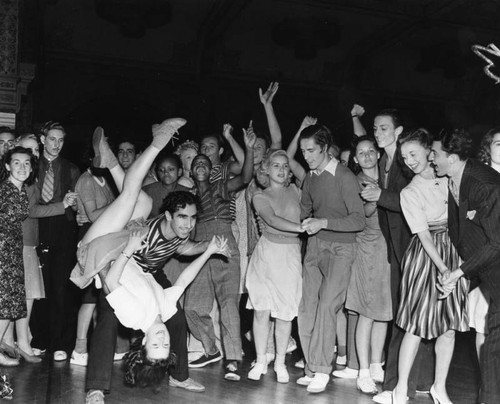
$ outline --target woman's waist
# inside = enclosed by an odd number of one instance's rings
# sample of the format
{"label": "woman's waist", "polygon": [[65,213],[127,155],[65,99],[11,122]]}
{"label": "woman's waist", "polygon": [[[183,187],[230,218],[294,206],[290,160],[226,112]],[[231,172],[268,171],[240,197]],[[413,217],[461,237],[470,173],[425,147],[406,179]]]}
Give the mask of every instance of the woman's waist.
{"label": "woman's waist", "polygon": [[299,243],[299,239],[297,234],[295,234],[289,233],[291,234],[276,233],[270,232],[266,230],[263,230],[262,236],[273,242],[284,244],[292,244]]}
{"label": "woman's waist", "polygon": [[439,233],[446,232],[448,229],[448,224],[446,220],[444,221],[434,222],[428,223],[428,227],[430,232],[433,233]]}

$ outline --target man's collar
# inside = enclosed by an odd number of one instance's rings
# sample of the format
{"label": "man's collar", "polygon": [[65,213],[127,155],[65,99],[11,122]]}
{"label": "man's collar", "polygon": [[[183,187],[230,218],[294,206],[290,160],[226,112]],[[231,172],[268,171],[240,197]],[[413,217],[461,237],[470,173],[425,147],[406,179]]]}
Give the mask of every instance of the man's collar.
{"label": "man's collar", "polygon": [[464,161],[460,168],[459,167],[457,171],[453,176],[452,174],[451,178],[455,184],[459,187],[460,187],[464,171],[467,161],[468,160]]}
{"label": "man's collar", "polygon": [[339,163],[337,159],[333,158],[327,163],[327,164],[324,169],[320,171],[319,169],[311,170],[310,172],[312,176],[313,172],[314,174],[319,175],[324,171],[326,171],[330,173],[334,176],[335,176],[336,169],[338,164]]}
{"label": "man's collar", "polygon": [[50,160],[43,154],[42,156],[44,161],[48,164],[48,163],[52,163],[58,159],[59,157],[59,155],[53,159],[51,160]]}

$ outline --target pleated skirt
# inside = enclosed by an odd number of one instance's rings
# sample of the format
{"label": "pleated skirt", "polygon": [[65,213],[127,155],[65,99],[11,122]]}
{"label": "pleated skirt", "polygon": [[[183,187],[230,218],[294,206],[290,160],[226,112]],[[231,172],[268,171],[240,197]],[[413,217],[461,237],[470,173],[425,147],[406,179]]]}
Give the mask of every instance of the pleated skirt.
{"label": "pleated skirt", "polygon": [[[439,271],[426,252],[417,235],[413,235],[402,261],[401,297],[397,317],[397,325],[408,332],[425,339],[431,339],[436,338],[449,330],[467,331],[469,327],[467,308],[469,281],[463,277],[461,277],[452,293],[446,299],[439,299],[440,292],[437,288]],[[437,225],[430,228],[431,236],[439,254],[449,269],[453,270],[459,267],[460,261],[458,254],[449,237],[446,225]]]}

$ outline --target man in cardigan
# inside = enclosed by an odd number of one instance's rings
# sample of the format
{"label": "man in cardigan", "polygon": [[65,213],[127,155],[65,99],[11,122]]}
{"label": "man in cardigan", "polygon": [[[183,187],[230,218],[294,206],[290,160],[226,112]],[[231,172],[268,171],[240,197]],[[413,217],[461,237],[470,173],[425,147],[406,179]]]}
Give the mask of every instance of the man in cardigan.
{"label": "man in cardigan", "polygon": [[448,220],[450,237],[464,263],[458,268],[450,268],[451,272],[446,273],[441,280],[443,297],[453,290],[459,278],[465,276],[472,280],[478,278],[482,287],[491,295],[487,323],[489,332],[486,337],[481,354],[480,364],[482,381],[479,402],[489,404],[500,402],[500,389],[498,383],[500,379],[500,234],[500,174],[490,167],[470,158],[472,141],[465,131],[456,130],[445,134],[441,140],[434,142],[431,157],[438,175],[449,177]]}
{"label": "man in cardigan", "polygon": [[[63,361],[67,359],[67,352],[73,349],[75,338],[79,292],[69,280],[69,276],[76,260],[77,228],[74,214],[71,207],[67,207],[64,214],[39,219],[39,232],[40,244],[45,250],[41,260],[43,267],[43,275],[47,301],[39,300],[35,301],[32,318],[34,322],[32,346],[39,349],[48,348],[56,361]],[[48,122],[42,126],[41,141],[44,147],[43,154],[40,159],[38,179],[41,197],[40,203],[45,204],[61,202],[69,191],[73,191],[80,174],[78,168],[73,164],[60,156],[66,136],[66,132],[62,125],[56,122]]]}
{"label": "man in cardigan", "polygon": [[330,131],[322,125],[316,124],[306,128],[301,132],[299,140],[302,153],[311,170],[304,179],[301,203],[301,217],[304,229],[310,235],[303,267],[303,294],[298,317],[299,334],[306,363],[305,376],[297,380],[298,384],[307,386],[307,392],[316,393],[324,391],[329,380],[334,353],[337,313],[344,303],[356,246],[355,241],[355,233],[364,229],[365,217],[357,180],[353,173],[335,159],[331,159],[327,151],[331,143]]}

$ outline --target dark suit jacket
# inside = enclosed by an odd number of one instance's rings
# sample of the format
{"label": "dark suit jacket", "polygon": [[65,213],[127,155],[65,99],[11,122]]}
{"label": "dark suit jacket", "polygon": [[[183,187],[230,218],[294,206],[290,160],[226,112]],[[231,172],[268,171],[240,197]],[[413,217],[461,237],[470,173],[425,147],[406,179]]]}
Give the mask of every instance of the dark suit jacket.
{"label": "dark suit jacket", "polygon": [[391,261],[390,247],[392,248],[395,256],[400,264],[411,237],[411,233],[402,213],[400,203],[400,196],[401,190],[407,186],[411,179],[404,176],[403,171],[397,159],[392,164],[388,176],[388,186],[384,190],[382,179],[388,155],[384,154],[380,160],[379,165],[379,185],[382,190],[381,195],[377,204],[380,227],[388,246],[388,260]]}
{"label": "dark suit jacket", "polygon": [[460,195],[459,208],[450,193],[449,198],[448,211],[449,231],[450,237],[464,262],[461,266],[462,271],[469,278],[479,277],[484,279],[484,274],[492,275],[490,271],[497,271],[500,275],[500,174],[490,167],[476,160],[469,159],[466,163],[460,185]]}

